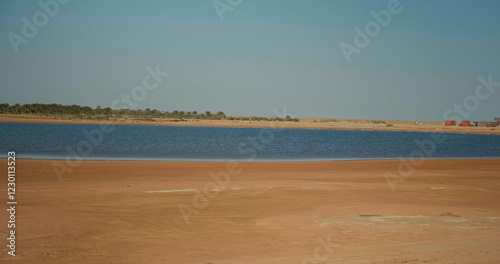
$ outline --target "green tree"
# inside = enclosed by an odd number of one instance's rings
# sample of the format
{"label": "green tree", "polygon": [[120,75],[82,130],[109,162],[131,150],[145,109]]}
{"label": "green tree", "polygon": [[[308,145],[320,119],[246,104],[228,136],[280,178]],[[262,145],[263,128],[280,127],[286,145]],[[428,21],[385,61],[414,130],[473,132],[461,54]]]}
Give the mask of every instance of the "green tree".
{"label": "green tree", "polygon": [[84,106],[82,110],[83,110],[83,114],[86,115],[91,115],[92,113],[92,108],[88,107],[89,106]]}
{"label": "green tree", "polygon": [[217,118],[222,119],[226,118],[226,116],[222,111],[218,111],[215,115]]}
{"label": "green tree", "polygon": [[1,104],[0,105],[0,113],[7,113],[7,112],[9,108],[9,104],[5,103]]}
{"label": "green tree", "polygon": [[107,107],[103,109],[103,114],[108,115],[108,116],[112,114],[112,109],[109,107]]}
{"label": "green tree", "polygon": [[162,116],[161,115],[161,112],[159,110],[155,109],[154,109],[152,110],[151,111],[151,116],[158,117]]}

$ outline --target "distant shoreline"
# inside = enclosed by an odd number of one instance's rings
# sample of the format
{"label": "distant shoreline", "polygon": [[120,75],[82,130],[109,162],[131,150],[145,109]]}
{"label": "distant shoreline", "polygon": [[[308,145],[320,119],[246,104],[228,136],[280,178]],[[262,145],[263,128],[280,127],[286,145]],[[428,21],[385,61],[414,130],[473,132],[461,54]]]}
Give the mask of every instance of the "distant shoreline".
{"label": "distant shoreline", "polygon": [[[178,162],[183,163],[226,163],[230,162],[241,163],[280,163],[284,164],[291,163],[301,163],[334,162],[381,161],[401,161],[401,160],[393,157],[387,158],[350,158],[328,159],[306,159],[302,160],[298,159],[285,159],[281,160],[277,159],[264,160],[264,159],[245,160],[215,159],[211,160],[193,159],[151,159],[145,158],[141,159],[137,158],[103,158],[101,159],[92,157],[90,158],[82,158],[81,161],[96,162],[163,162],[174,163]],[[500,160],[500,157],[426,157],[426,160]],[[67,157],[46,157],[38,155],[36,157],[28,158],[21,156],[17,156],[18,159],[40,161],[62,161],[67,159]]]}
{"label": "distant shoreline", "polygon": [[421,132],[456,133],[489,134],[496,135],[500,135],[500,129],[488,127],[447,127],[441,122],[419,122],[420,125],[416,125],[416,121],[373,120],[349,119],[306,118],[299,118],[300,122],[293,122],[253,121],[231,120],[209,120],[189,119],[182,121],[161,118],[151,119],[155,121],[138,120],[122,118],[107,120],[58,119],[50,117],[28,115],[0,114],[0,123],[28,123],[51,124],[91,124],[128,125],[180,126],[205,127],[224,127],[247,128],[283,128],[306,129],[325,129],[348,130],[396,131]]}

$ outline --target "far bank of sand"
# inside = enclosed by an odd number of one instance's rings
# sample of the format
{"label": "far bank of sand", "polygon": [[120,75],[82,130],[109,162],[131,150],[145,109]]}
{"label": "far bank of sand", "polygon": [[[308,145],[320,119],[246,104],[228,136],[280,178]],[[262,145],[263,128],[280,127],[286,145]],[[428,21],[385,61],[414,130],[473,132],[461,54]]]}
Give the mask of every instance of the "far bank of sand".
{"label": "far bank of sand", "polygon": [[[160,162],[84,161],[63,175],[60,183],[54,172],[53,163],[62,161],[17,159],[16,164],[18,201],[17,220],[18,256],[11,258],[4,249],[0,254],[0,262],[17,263],[222,263],[229,264],[244,263],[267,264],[288,263],[497,263],[500,257],[500,159],[426,160],[391,190],[384,176],[387,171],[396,174],[401,161],[391,160],[370,161],[226,163],[222,162]],[[5,242],[6,225],[1,224],[0,232]],[[5,206],[8,198],[4,190],[0,203]],[[0,165],[0,171],[7,171],[5,159]],[[7,180],[4,176],[0,182],[6,191]],[[6,223],[6,214],[1,214],[0,221]],[[192,211],[185,211],[189,224],[179,208]],[[222,183],[226,189],[219,190]]]}
{"label": "far bank of sand", "polygon": [[[446,126],[441,122],[431,122],[419,121],[417,126],[417,121],[372,120],[344,119],[306,118],[300,118],[300,122],[281,122],[259,121],[213,120],[205,120],[191,119],[181,122],[161,118],[153,119],[154,121],[137,120],[132,118],[120,118],[103,121],[107,124],[122,125],[148,125],[171,126],[189,126],[212,127],[241,127],[264,128],[271,128],[275,127],[284,128],[311,129],[332,129],[355,130],[401,131],[430,132],[461,133],[490,134],[500,135],[500,128],[482,127],[474,127]],[[43,116],[0,114],[0,123],[41,123],[64,124],[99,124],[102,122],[97,120],[67,119],[56,119]]]}

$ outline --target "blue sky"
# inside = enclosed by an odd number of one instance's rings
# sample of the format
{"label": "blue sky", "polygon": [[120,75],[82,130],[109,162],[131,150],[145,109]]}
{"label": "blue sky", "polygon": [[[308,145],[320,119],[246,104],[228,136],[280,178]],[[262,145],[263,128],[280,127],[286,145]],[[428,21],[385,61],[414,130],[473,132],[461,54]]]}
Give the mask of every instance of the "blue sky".
{"label": "blue sky", "polygon": [[[342,42],[354,45],[355,27],[363,28],[374,19],[369,12],[388,9],[388,0],[345,1],[245,0],[231,11],[225,12],[221,21],[211,0],[187,1],[80,1],[74,0],[60,6],[58,11],[27,43],[19,44],[17,54],[8,38],[9,31],[22,37],[23,17],[31,21],[36,13],[43,10],[36,1],[0,1],[0,72],[1,88],[0,103],[49,103],[111,106],[112,102],[139,85],[148,73],[146,67],[159,67],[170,74],[156,89],[149,91],[138,107],[170,111],[175,110],[222,111],[230,115],[274,116],[273,108],[282,109],[286,105],[288,113],[301,117],[355,118],[442,121],[444,112],[455,104],[463,104],[466,98],[474,95],[479,76],[491,75],[493,81],[500,83],[500,1],[460,1],[400,0],[402,12],[391,15],[391,19],[359,54],[353,54],[348,64],[339,46]],[[500,86],[487,99],[479,100],[467,120],[489,120],[500,115]],[[229,0],[219,0],[227,5]]]}

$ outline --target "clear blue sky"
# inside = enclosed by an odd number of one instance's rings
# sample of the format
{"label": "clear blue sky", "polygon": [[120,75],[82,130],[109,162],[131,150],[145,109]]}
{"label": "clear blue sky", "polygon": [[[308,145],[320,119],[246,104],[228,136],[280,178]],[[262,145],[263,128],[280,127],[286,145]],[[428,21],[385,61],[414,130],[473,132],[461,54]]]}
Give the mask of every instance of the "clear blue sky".
{"label": "clear blue sky", "polygon": [[[388,0],[343,1],[245,0],[232,11],[224,13],[224,21],[220,20],[211,0],[183,1],[123,1],[73,0],[63,6],[33,38],[18,46],[19,52],[15,53],[8,36],[9,31],[22,36],[23,16],[32,21],[34,14],[42,9],[35,1],[1,0],[0,5],[0,72],[1,88],[0,103],[49,103],[110,106],[112,102],[123,94],[130,94],[133,87],[141,84],[148,65],[171,73],[158,88],[147,92],[147,96],[137,107],[164,110],[224,111],[228,115],[273,116],[272,109],[287,107],[289,113],[301,117],[361,118],[442,121],[445,110],[471,96],[479,84],[478,77],[492,75],[493,81],[500,82],[500,1],[461,1],[401,0],[402,12],[392,15],[391,20],[360,54],[353,54],[348,64],[339,46],[342,41],[354,45],[354,27],[364,28],[367,22],[374,20],[369,11],[387,9]],[[470,112],[470,120],[489,120],[500,115],[500,86],[487,100],[480,100],[477,110]]]}

